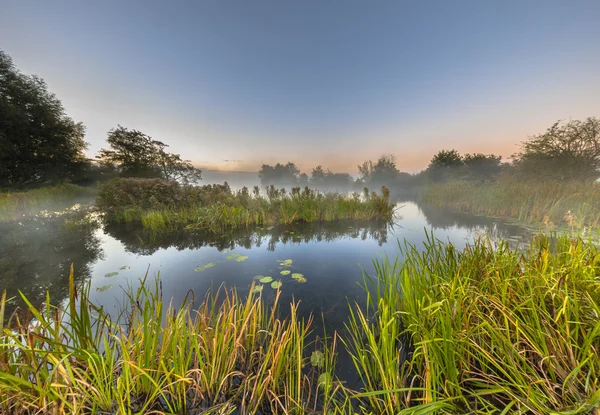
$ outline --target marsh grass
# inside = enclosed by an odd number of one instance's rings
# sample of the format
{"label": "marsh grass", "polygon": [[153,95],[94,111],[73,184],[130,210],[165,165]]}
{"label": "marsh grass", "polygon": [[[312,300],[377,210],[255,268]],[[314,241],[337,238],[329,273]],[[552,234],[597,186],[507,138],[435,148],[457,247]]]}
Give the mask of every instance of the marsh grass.
{"label": "marsh grass", "polygon": [[154,179],[119,179],[103,186],[100,190],[97,203],[108,221],[127,223],[139,223],[147,230],[158,232],[171,232],[179,230],[199,230],[217,233],[222,233],[232,229],[254,226],[265,226],[303,222],[320,222],[342,220],[392,220],[394,213],[394,203],[390,201],[388,188],[383,187],[381,195],[365,190],[362,194],[355,193],[351,195],[331,194],[323,194],[308,188],[294,188],[290,191],[268,187],[264,196],[256,187],[251,194],[246,187],[234,193],[228,186],[211,185],[200,187],[181,186],[175,183]]}
{"label": "marsh grass", "polygon": [[410,245],[403,246],[403,263],[386,261],[376,264],[376,277],[365,276],[369,306],[364,310],[352,306],[346,343],[365,390],[356,396],[365,410],[380,414],[397,414],[402,407],[411,413],[487,413],[572,414],[597,413],[600,403],[600,252],[592,245],[562,237],[553,242],[540,235],[523,251],[513,251],[503,241],[496,246],[490,241],[480,240],[460,253],[450,244],[444,244],[431,238],[422,252]]}
{"label": "marsh grass", "polygon": [[42,188],[18,192],[0,192],[0,222],[14,221],[25,217],[34,215],[43,210],[64,208],[70,202],[79,197],[93,194],[90,189],[71,184],[64,184],[58,186]]}
{"label": "marsh grass", "polygon": [[532,222],[551,228],[560,227],[579,229],[589,228],[600,229],[600,184],[592,182],[583,182],[535,180],[513,180],[505,178],[495,182],[478,183],[471,181],[453,181],[428,185],[420,197],[425,202],[462,212],[493,216],[510,217],[521,221]]}
{"label": "marsh grass", "polygon": [[[279,291],[272,306],[267,306],[260,296],[239,297],[235,290],[222,289],[213,296],[208,296],[195,308],[190,300],[177,309],[162,303],[160,283],[152,284],[143,280],[139,288],[127,290],[129,303],[124,312],[113,319],[101,308],[93,305],[89,299],[89,286],[77,290],[71,276],[71,290],[67,305],[63,307],[52,305],[49,298],[41,311],[30,305],[29,311],[34,320],[22,320],[16,313],[3,330],[0,345],[0,411],[5,414],[67,413],[72,414],[142,414],[231,413],[235,410],[241,414],[279,413],[300,414],[307,408],[316,408],[321,394],[315,381],[324,369],[310,368],[306,353],[311,345],[305,343],[313,319],[305,321],[298,318],[296,304],[291,304],[286,318],[278,318]],[[1,313],[6,300],[3,296],[0,306]]]}
{"label": "marsh grass", "polygon": [[[401,255],[394,261],[375,261],[375,275],[363,275],[367,299],[364,308],[351,303],[346,332],[341,338],[335,333],[308,342],[313,318],[299,319],[295,302],[281,311],[278,291],[271,306],[258,295],[241,296],[223,288],[196,304],[189,298],[177,309],[163,303],[160,282],[142,281],[138,288],[126,288],[127,302],[123,312],[113,317],[89,301],[89,285],[77,288],[71,273],[69,297],[64,306],[52,305],[49,297],[41,310],[27,302],[30,318],[16,312],[0,330],[0,412],[8,414],[140,414],[144,413],[165,414],[430,414],[597,414],[600,403],[600,250],[589,243],[564,237],[549,239],[542,235],[517,251],[505,243],[481,239],[461,251],[430,236],[423,250],[409,244],[401,245]],[[362,383],[353,391],[336,374],[336,349],[344,346]],[[7,302],[6,294],[0,298],[0,325]]]}

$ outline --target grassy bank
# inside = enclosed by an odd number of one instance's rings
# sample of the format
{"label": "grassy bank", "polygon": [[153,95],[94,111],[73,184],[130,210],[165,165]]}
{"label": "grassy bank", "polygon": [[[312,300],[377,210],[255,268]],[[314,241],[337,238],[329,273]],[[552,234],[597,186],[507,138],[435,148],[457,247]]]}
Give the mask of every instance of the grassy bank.
{"label": "grassy bank", "polygon": [[219,233],[231,229],[256,225],[263,226],[301,222],[312,222],[342,220],[392,220],[394,205],[390,200],[387,188],[382,188],[382,194],[370,193],[366,190],[361,194],[354,194],[350,196],[335,194],[322,194],[308,188],[303,189],[295,188],[290,191],[270,187],[263,196],[256,187],[252,192],[245,188],[236,192],[231,190],[228,186],[212,185],[197,187],[181,186],[176,183],[153,179],[120,179],[106,184],[100,188],[97,204],[109,221],[130,223],[137,222],[147,229],[159,232],[187,229],[202,230]]}
{"label": "grassy bank", "polygon": [[35,215],[43,210],[59,209],[63,208],[76,198],[92,194],[91,189],[71,184],[64,184],[59,186],[47,187],[25,191],[16,192],[10,191],[0,191],[0,222],[5,222],[17,220],[25,217]]}
{"label": "grassy bank", "polygon": [[[67,306],[30,310],[37,321],[34,325],[13,316],[0,339],[0,411],[9,414],[57,413],[90,414],[168,413],[259,414],[343,414],[458,413],[597,414],[600,398],[600,251],[592,246],[565,238],[552,242],[540,236],[523,252],[512,251],[504,242],[495,247],[483,240],[459,253],[452,245],[430,240],[423,252],[412,246],[404,247],[404,263],[376,262],[377,277],[364,276],[369,303],[365,309],[350,304],[351,312],[341,344],[336,334],[328,342],[310,343],[306,340],[312,322],[298,319],[295,305],[265,305],[259,294],[243,298],[234,291],[222,291],[218,301],[211,296],[195,307],[188,301],[181,308],[165,310],[159,284],[143,284],[138,290],[129,290],[129,303],[117,324],[101,309],[90,304],[86,289],[76,291],[72,283]],[[335,346],[347,348],[363,386],[356,392],[335,376]]]}
{"label": "grassy bank", "polygon": [[421,195],[421,201],[461,212],[495,216],[509,217],[550,227],[561,226],[582,229],[586,227],[600,230],[600,184],[577,182],[554,182],[529,180],[523,181],[504,179],[495,182],[478,183],[471,181],[454,181],[428,185]]}

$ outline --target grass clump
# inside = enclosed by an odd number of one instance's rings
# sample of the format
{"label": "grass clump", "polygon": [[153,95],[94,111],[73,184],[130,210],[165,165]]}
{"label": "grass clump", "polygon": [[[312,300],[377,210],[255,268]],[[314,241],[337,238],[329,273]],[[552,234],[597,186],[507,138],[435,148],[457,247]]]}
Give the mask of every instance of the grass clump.
{"label": "grass clump", "polygon": [[[143,281],[139,289],[128,289],[129,307],[117,318],[113,318],[100,307],[93,305],[89,299],[89,287],[77,290],[71,274],[71,292],[65,307],[51,305],[49,297],[43,309],[28,307],[35,321],[24,321],[15,314],[0,335],[0,412],[7,414],[67,413],[72,414],[175,414],[198,413],[227,414],[288,413],[303,414],[306,408],[315,408],[320,397],[328,395],[319,391],[316,379],[330,367],[311,368],[306,353],[309,346],[306,342],[312,319],[305,321],[298,318],[296,305],[292,304],[287,318],[278,318],[278,294],[272,306],[266,306],[259,296],[239,297],[235,290],[223,290],[205,299],[197,308],[188,300],[180,308],[164,307],[159,281],[154,286]],[[1,314],[7,298],[1,297],[0,309]],[[333,356],[327,347],[324,355]]]}
{"label": "grass clump", "polygon": [[189,186],[182,186],[177,183],[156,179],[117,179],[100,187],[97,202],[98,207],[106,213],[106,218],[110,221],[123,222],[138,222],[146,229],[161,232],[170,232],[184,229],[200,230],[218,233],[242,227],[309,222],[332,221],[345,219],[356,220],[392,220],[395,205],[390,201],[388,188],[383,187],[381,196],[366,189],[362,195],[357,193],[348,196],[337,194],[322,194],[308,188],[294,188],[289,192],[284,189],[267,188],[266,195],[261,195],[258,187],[253,188],[252,194],[246,187],[234,193],[227,185],[211,185],[199,187]]}
{"label": "grass clump", "polygon": [[376,262],[377,278],[364,277],[369,299],[367,309],[353,308],[348,325],[350,335],[345,341],[364,386],[364,391],[356,396],[366,410],[379,414],[396,414],[402,408],[430,413],[482,413],[573,414],[596,413],[600,403],[600,252],[594,246],[562,237],[554,243],[541,235],[523,252],[511,250],[504,242],[495,247],[490,241],[481,240],[459,253],[452,245],[429,240],[423,252],[412,246],[404,246],[404,263]]}
{"label": "grass clump", "polygon": [[428,185],[420,198],[425,202],[462,212],[492,216],[510,217],[523,221],[541,224],[552,227],[559,226],[581,229],[587,228],[600,229],[600,184],[592,182],[568,181],[521,180],[504,178],[496,182],[479,183],[471,181],[453,181]]}
{"label": "grass clump", "polygon": [[0,191],[0,222],[5,222],[14,221],[25,217],[34,215],[43,210],[54,209],[60,209],[66,207],[68,203],[79,197],[90,195],[91,189],[71,184],[63,184],[57,186],[40,188],[26,191],[21,191],[17,192],[11,191],[6,192]]}

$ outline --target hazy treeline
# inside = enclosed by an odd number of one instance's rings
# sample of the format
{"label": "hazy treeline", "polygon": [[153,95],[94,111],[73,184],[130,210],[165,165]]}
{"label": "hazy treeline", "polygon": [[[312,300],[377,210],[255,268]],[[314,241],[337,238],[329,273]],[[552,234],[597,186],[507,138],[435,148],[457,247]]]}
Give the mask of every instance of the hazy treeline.
{"label": "hazy treeline", "polygon": [[[179,155],[167,151],[168,145],[137,130],[131,130],[119,125],[108,132],[106,146],[92,159],[86,158],[85,126],[68,117],[60,101],[50,92],[42,79],[34,75],[23,75],[14,65],[10,57],[0,49],[0,188],[20,188],[35,187],[67,181],[79,184],[89,184],[115,177],[140,177],[169,179],[184,184],[193,184],[201,180],[201,171]],[[413,188],[432,183],[454,180],[492,181],[503,175],[512,175],[523,178],[588,181],[596,180],[600,175],[600,120],[595,117],[581,121],[557,122],[544,132],[523,142],[519,152],[511,157],[511,162],[505,161],[498,155],[477,153],[460,155],[456,150],[442,150],[433,155],[427,168],[416,174],[404,173],[393,155],[385,155],[374,161],[368,160],[356,167],[357,178],[345,172],[333,172],[323,166],[316,166],[310,173],[302,173],[292,162],[263,165],[258,173],[262,184],[284,187],[305,186],[335,191],[361,190],[364,186],[374,188],[384,185],[393,188]]]}
{"label": "hazy treeline", "polygon": [[600,119],[588,118],[582,121],[557,122],[544,132],[521,143],[520,151],[512,156],[510,161],[503,161],[501,156],[492,154],[470,153],[462,155],[456,150],[442,150],[433,155],[427,168],[420,172],[412,174],[400,170],[393,155],[384,155],[374,162],[369,159],[357,167],[358,176],[355,180],[350,174],[333,172],[320,166],[313,169],[310,176],[300,172],[292,161],[285,164],[278,163],[274,166],[263,165],[258,174],[263,185],[273,184],[281,186],[309,185],[318,188],[341,190],[355,190],[364,187],[377,187],[383,185],[394,187],[413,187],[453,180],[465,180],[483,182],[496,180],[500,177],[512,177],[520,179],[534,178],[540,180],[581,181],[594,181],[600,177]]}

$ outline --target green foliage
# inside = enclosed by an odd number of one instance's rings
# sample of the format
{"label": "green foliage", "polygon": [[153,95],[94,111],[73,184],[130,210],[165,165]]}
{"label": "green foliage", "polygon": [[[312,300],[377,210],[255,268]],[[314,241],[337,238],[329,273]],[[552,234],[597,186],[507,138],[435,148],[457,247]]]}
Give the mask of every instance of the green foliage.
{"label": "green foliage", "polygon": [[515,165],[520,174],[531,177],[538,176],[558,180],[577,180],[592,181],[600,177],[600,120],[596,118],[588,118],[584,121],[574,120],[565,123],[557,122],[545,132],[522,143],[521,151],[515,155],[516,161]]}
{"label": "green foliage", "polygon": [[392,220],[394,205],[389,199],[389,191],[383,187],[381,197],[374,192],[363,197],[357,194],[350,196],[335,194],[320,194],[306,187],[303,192],[296,188],[289,194],[284,189],[268,188],[266,198],[258,194],[250,195],[246,188],[234,193],[227,185],[220,186],[216,185],[197,187],[179,185],[175,183],[157,179],[118,179],[102,185],[98,190],[97,206],[106,213],[106,220],[114,222],[138,222],[145,228],[159,232],[169,232],[179,230],[201,230],[218,233],[237,228],[258,225],[289,224],[297,222],[320,222],[344,219],[361,220],[377,219]]}
{"label": "green foliage", "polygon": [[497,181],[483,185],[469,181],[454,181],[429,185],[422,193],[421,200],[437,206],[449,208],[459,212],[479,214],[489,216],[511,217],[524,221],[540,224],[551,229],[562,226],[582,230],[587,227],[600,230],[600,184],[577,181],[565,181],[561,182],[536,179],[523,180],[516,177],[508,176]]}
{"label": "green foliage", "polygon": [[359,172],[361,176],[361,180],[367,185],[373,185],[380,186],[385,184],[389,185],[395,183],[400,173],[396,166],[395,157],[392,155],[382,155],[375,164],[370,160],[365,162],[361,165],[358,166]]}
{"label": "green foliage", "polygon": [[64,181],[77,177],[85,166],[87,162],[83,153],[87,145],[84,140],[84,126],[68,117],[61,103],[55,95],[48,91],[46,84],[42,79],[34,75],[29,76],[19,72],[8,55],[0,50],[0,187],[19,187],[37,185],[43,183]]}
{"label": "green foliage", "polygon": [[263,164],[259,170],[258,175],[263,185],[273,185],[281,187],[288,187],[297,186],[300,172],[294,163],[288,162],[286,165],[278,163],[274,166]]}
{"label": "green foliage", "polygon": [[129,130],[119,125],[116,129],[112,129],[108,134],[108,142],[110,149],[101,149],[99,158],[104,162],[116,165],[123,177],[151,177],[188,183],[195,183],[201,179],[201,171],[193,167],[189,161],[182,160],[180,155],[166,152],[167,145],[162,142],[153,139],[149,136],[137,130]]}

